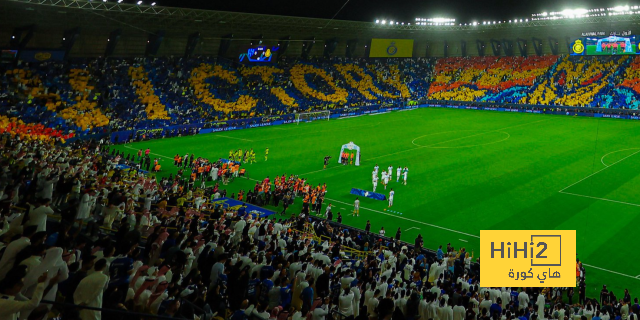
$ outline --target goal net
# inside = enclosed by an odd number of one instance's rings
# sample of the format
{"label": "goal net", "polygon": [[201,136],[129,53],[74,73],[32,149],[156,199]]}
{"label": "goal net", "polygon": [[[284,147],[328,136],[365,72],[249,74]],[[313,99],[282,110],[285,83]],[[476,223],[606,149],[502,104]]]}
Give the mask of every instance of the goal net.
{"label": "goal net", "polygon": [[316,120],[329,120],[330,118],[330,111],[319,111],[315,112],[297,113],[295,115],[295,121],[297,125],[301,122],[310,122]]}

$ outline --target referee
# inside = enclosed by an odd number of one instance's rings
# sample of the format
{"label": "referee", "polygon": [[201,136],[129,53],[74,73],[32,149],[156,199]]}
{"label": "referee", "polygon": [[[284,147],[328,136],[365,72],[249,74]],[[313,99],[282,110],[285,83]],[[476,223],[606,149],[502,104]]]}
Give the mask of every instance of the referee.
{"label": "referee", "polygon": [[322,169],[326,169],[329,162],[329,159],[331,159],[331,156],[325,156],[324,159],[324,168]]}

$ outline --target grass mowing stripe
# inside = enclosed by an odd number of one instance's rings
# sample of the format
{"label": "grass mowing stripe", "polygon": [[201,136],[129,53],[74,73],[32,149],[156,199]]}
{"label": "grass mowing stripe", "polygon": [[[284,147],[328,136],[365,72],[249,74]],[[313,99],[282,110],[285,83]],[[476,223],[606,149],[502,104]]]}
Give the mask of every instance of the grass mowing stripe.
{"label": "grass mowing stripe", "polygon": [[[362,209],[374,229],[402,228],[402,240],[410,242],[421,232],[425,240],[425,247],[433,249],[446,242],[479,252],[479,240],[465,235],[459,239],[450,231],[433,227],[424,230],[410,229],[419,225],[403,217],[475,235],[480,229],[576,229],[579,235],[578,250],[581,261],[598,265],[598,269],[585,266],[590,270],[589,283],[596,287],[606,284],[611,290],[640,292],[640,282],[630,281],[629,274],[637,274],[636,267],[619,244],[635,242],[635,230],[631,227],[640,223],[640,211],[638,207],[588,199],[584,197],[559,195],[559,189],[598,169],[592,169],[593,162],[610,152],[636,146],[640,135],[640,122],[610,119],[599,121],[588,118],[462,110],[426,108],[410,112],[394,112],[378,117],[361,117],[336,121],[326,121],[284,126],[250,129],[224,134],[253,141],[214,138],[217,133],[139,142],[126,146],[113,146],[126,153],[150,147],[153,151],[169,155],[191,153],[210,159],[225,158],[228,150],[270,148],[269,160],[246,166],[248,175],[253,178],[309,171],[309,183],[329,185],[328,197],[342,201],[333,203],[334,211],[343,213],[343,224],[364,229],[364,221],[347,213],[355,197],[348,192],[353,188],[370,188],[373,161],[384,168],[391,164],[410,167],[411,173],[409,186],[390,183],[398,197],[394,206],[402,215],[387,211],[385,215]],[[528,126],[524,129],[506,130],[511,136],[507,142],[471,148],[433,148],[423,151],[397,153],[378,160],[369,159],[414,146],[410,141],[415,137],[436,132],[474,130],[469,136],[493,129]],[[605,193],[615,191],[630,203],[640,203],[640,194],[630,192],[636,183],[640,188],[640,175],[635,180],[624,176],[637,176],[640,167],[626,162],[614,168],[617,180],[608,185],[594,184],[594,196],[609,198]],[[332,164],[322,171],[322,156],[334,154],[348,140],[357,144],[364,150],[361,167]],[[464,145],[466,141],[481,143],[503,139],[494,133],[472,137],[465,141],[444,143],[447,138],[461,137],[464,133],[459,132],[452,136],[431,137],[424,145],[439,143],[436,147]],[[237,179],[224,187],[229,194],[253,188],[253,180]],[[361,199],[361,206],[382,212],[388,204],[370,199]],[[160,177],[176,174],[178,168],[163,165]],[[605,165],[633,152],[627,152],[605,156]],[[290,208],[290,213],[300,212],[302,204],[297,200]],[[594,177],[601,181],[610,181],[608,173]],[[566,188],[567,192],[590,194]],[[616,210],[616,220],[608,213]],[[402,218],[389,220],[389,215]],[[324,202],[322,210],[332,201]]]}
{"label": "grass mowing stripe", "polygon": [[637,151],[615,162],[610,165],[595,172],[566,187],[560,190],[561,193],[565,190],[589,178],[599,173],[628,158],[640,152],[640,150]]}

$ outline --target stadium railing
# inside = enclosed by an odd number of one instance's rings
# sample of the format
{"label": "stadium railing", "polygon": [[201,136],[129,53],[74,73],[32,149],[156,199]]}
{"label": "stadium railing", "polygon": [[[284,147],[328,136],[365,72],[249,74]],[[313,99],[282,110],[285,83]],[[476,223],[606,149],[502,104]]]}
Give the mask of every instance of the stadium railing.
{"label": "stadium railing", "polygon": [[640,115],[640,110],[628,109],[620,109],[593,107],[575,107],[552,105],[513,104],[509,103],[481,102],[470,102],[460,101],[438,100],[420,100],[420,105],[448,107],[446,106],[477,108],[500,108],[522,110],[522,112],[529,111],[540,111],[540,113],[561,113],[572,112],[587,114],[623,115],[633,116]]}
{"label": "stadium railing", "polygon": [[[595,116],[604,115],[603,117],[617,116],[628,119],[636,119],[640,114],[640,110],[603,108],[597,107],[575,107],[552,105],[540,105],[485,102],[478,101],[474,102],[442,100],[421,99],[417,100],[400,101],[392,104],[381,104],[351,107],[347,106],[331,109],[331,118],[347,117],[422,107],[443,107],[487,110],[487,108],[502,108],[512,112],[520,112],[554,114],[576,113],[581,116]],[[110,133],[109,139],[113,143],[124,143],[141,141],[143,133],[153,132],[144,136],[146,140],[168,137],[177,136],[179,131],[187,129],[191,130],[188,134],[208,133],[233,130],[291,123],[295,123],[295,113],[275,116],[258,117],[197,124],[179,125],[160,128],[151,128],[143,127]]]}
{"label": "stadium railing", "polygon": [[[68,315],[77,314],[82,310],[100,311],[102,319],[125,319],[148,320],[155,319],[159,320],[170,319],[187,319],[192,320],[194,317],[188,317],[178,313],[172,317],[168,316],[162,316],[146,313],[142,313],[124,309],[98,308],[67,303],[44,300],[42,300],[41,303],[50,305],[61,314],[57,317],[53,318],[53,320],[58,320],[75,319],[78,317],[70,316]],[[203,313],[203,315],[195,314],[202,320],[209,320],[208,316]],[[181,300],[182,303],[191,303],[186,300]]]}
{"label": "stadium railing", "polygon": [[[314,216],[310,216],[309,218],[316,221],[327,221],[332,228],[339,228],[342,230],[349,230],[349,232],[358,232],[363,233],[377,241],[381,240],[385,243],[396,242],[394,238],[388,237],[384,237],[374,233],[368,232],[368,234],[365,230],[350,226],[339,223]],[[437,255],[436,251],[429,249],[423,247],[420,252],[429,258],[436,259]],[[411,243],[405,241],[399,240],[397,243],[401,246],[405,246],[411,250],[415,250],[415,245]],[[479,270],[479,264],[475,262],[471,262],[471,270],[475,269]],[[367,252],[364,252],[366,258]]]}

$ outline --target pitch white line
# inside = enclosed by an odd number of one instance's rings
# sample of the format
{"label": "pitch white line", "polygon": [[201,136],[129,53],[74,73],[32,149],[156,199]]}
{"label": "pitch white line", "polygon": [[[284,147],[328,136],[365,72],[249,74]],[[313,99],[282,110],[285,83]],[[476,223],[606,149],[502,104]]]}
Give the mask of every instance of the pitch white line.
{"label": "pitch white line", "polygon": [[463,239],[459,239],[459,240],[464,242],[468,242],[468,241]]}
{"label": "pitch white line", "polygon": [[536,121],[507,127],[489,131],[484,132],[472,135],[444,141],[428,145],[404,150],[384,155],[376,157],[369,158],[365,160],[372,160],[381,158],[402,153],[419,149],[426,148],[430,148],[437,145],[456,141],[477,136],[482,135],[493,132],[499,132],[508,129],[533,124],[551,120],[549,119],[544,119],[542,120]]}
{"label": "pitch white line", "polygon": [[589,178],[594,175],[603,171],[620,162],[640,152],[640,150],[637,151],[615,162],[610,165],[595,172],[572,184],[560,190],[561,193],[565,190]]}
{"label": "pitch white line", "polygon": [[349,166],[341,165],[337,165],[339,166],[328,167],[330,168],[318,170],[301,174],[298,175],[299,177],[304,178],[308,175],[315,173],[316,173],[333,169],[343,167],[347,167]]}
{"label": "pitch white line", "polygon": [[605,167],[609,167],[609,165],[605,164],[603,160],[604,160],[604,158],[611,154],[620,152],[630,150],[636,150],[640,149],[640,148],[630,148],[626,149],[623,149],[615,151],[613,151],[602,156],[601,161],[601,162]]}
{"label": "pitch white line", "polygon": [[579,194],[572,193],[561,191],[560,192],[560,193],[570,195],[599,200],[611,202],[628,205],[633,206],[640,207],[640,204],[637,204],[620,201],[609,199],[597,197],[590,196]]}
{"label": "pitch white line", "polygon": [[407,229],[404,231],[408,231],[412,229],[416,229],[420,230],[420,228],[415,227],[411,227]]}
{"label": "pitch white line", "polygon": [[[390,214],[385,212],[367,208],[361,207],[361,209],[367,210],[385,215],[397,218],[428,226],[448,231],[472,237],[479,238],[479,236],[470,234],[455,230],[431,224],[426,223],[421,221],[415,220],[401,216]],[[352,205],[349,203],[343,202],[338,200],[326,198],[328,200],[340,203],[347,205]]]}
{"label": "pitch white line", "polygon": [[[172,160],[174,159],[172,157],[168,157],[160,154],[152,153],[150,151],[150,154],[158,156]],[[124,147],[128,149],[135,150],[137,151],[138,149],[132,147],[126,146],[128,145],[123,145]]]}
{"label": "pitch white line", "polygon": [[[390,214],[380,211],[366,208],[362,207],[362,209],[371,211],[379,213],[385,215],[405,220],[440,229],[456,233],[465,235],[479,239],[479,236],[474,235],[451,229],[407,218],[400,216]],[[618,272],[583,263],[584,266],[596,269],[602,271],[622,276],[640,280],[640,275],[636,276],[636,277]],[[329,200],[333,201],[347,205],[351,205],[350,203],[346,203],[338,200],[326,198]],[[158,154],[154,153],[149,153],[155,155],[169,159],[173,159],[173,158]],[[635,154],[635,153],[618,161],[612,164],[611,166]],[[256,181],[261,181],[256,179],[245,177],[246,179]],[[124,147],[130,149],[137,150],[137,149],[124,145]],[[614,202],[618,202],[612,200],[604,199],[600,199]],[[561,190],[560,193],[567,193]],[[640,206],[635,204],[631,204],[629,205]],[[577,195],[580,196],[587,197],[589,196]],[[607,167],[601,170],[609,168]],[[640,152],[640,150],[637,152],[636,153]]]}
{"label": "pitch white line", "polygon": [[638,279],[638,278],[633,276],[610,270],[587,264],[582,263],[584,264],[583,265],[588,267],[603,271],[622,276],[627,277],[634,279]]}
{"label": "pitch white line", "polygon": [[234,137],[223,135],[216,134],[212,136],[215,137],[222,137],[232,139],[242,140],[243,141],[254,142],[254,140],[240,138]]}

